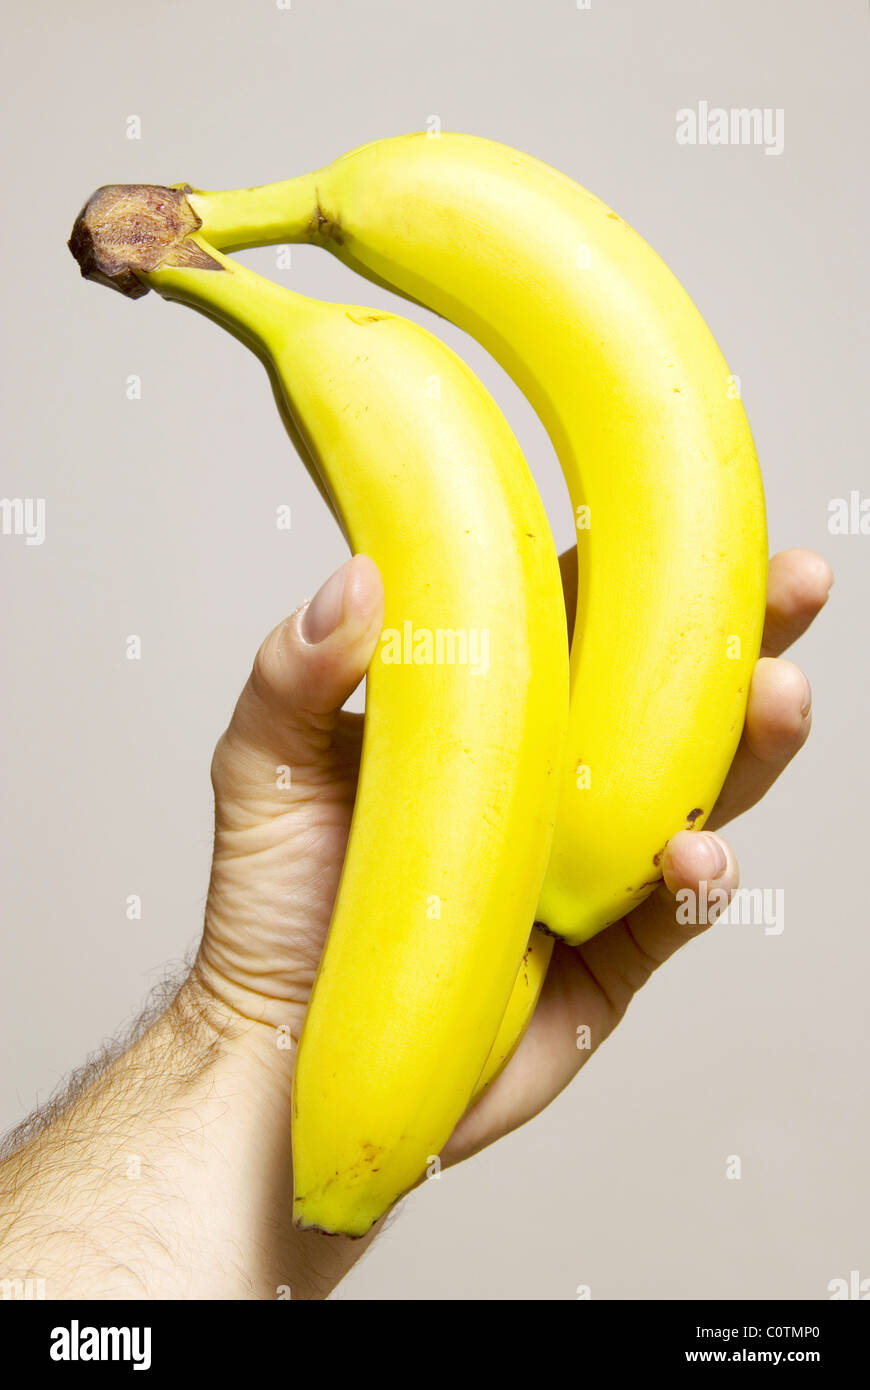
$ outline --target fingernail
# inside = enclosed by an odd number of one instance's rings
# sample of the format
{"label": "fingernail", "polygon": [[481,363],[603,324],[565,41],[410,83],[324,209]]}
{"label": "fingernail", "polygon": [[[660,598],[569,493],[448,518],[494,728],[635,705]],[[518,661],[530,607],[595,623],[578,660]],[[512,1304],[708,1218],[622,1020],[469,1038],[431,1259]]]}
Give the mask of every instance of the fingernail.
{"label": "fingernail", "polygon": [[335,631],[341,622],[347,566],[348,561],[328,578],[305,608],[301,618],[299,631],[304,641],[312,645],[319,643]]}
{"label": "fingernail", "polygon": [[704,857],[707,862],[706,876],[708,880],[715,880],[726,870],[728,861],[726,852],[720,840],[714,834],[707,832],[699,832],[699,837],[703,843],[704,851]]}
{"label": "fingernail", "polygon": [[801,673],[803,677],[804,687],[804,697],[801,706],[801,714],[804,719],[808,718],[810,713],[812,702],[812,690],[808,679],[804,673]]}

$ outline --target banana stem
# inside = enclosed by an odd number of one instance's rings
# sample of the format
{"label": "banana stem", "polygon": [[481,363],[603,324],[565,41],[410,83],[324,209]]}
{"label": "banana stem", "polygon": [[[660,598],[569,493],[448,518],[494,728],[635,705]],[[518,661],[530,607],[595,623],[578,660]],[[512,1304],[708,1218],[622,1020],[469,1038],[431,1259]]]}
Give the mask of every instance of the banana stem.
{"label": "banana stem", "polygon": [[304,318],[322,311],[323,304],[276,284],[221,254],[195,232],[188,239],[207,253],[214,265],[214,273],[204,273],[200,267],[191,268],[184,262],[165,261],[146,277],[148,284],[167,300],[176,300],[216,320],[254,352],[266,368],[285,427],[319,492],[348,541],[347,528],[317,460],[295,418],[285,390],[274,366],[272,356],[275,346],[275,324],[278,320],[292,333],[294,324],[300,328]]}
{"label": "banana stem", "polygon": [[199,220],[203,233],[213,247],[226,251],[285,242],[327,239],[335,234],[336,228],[320,207],[317,188],[318,175],[314,173],[266,185],[226,191],[187,190],[188,203]]}
{"label": "banana stem", "polygon": [[322,308],[317,302],[261,276],[221,254],[213,242],[200,233],[201,220],[186,186],[171,189],[154,185],[110,185],[97,190],[76,219],[69,245],[85,278],[96,279],[135,299],[153,288],[164,297],[178,299],[222,321],[255,348],[264,347],[266,326],[273,335],[276,318],[287,324]]}
{"label": "banana stem", "polygon": [[186,185],[174,188],[152,185],[112,185],[96,190],[77,218],[68,244],[84,276],[138,299],[152,287],[163,297],[181,302],[218,321],[257,354],[266,366],[286,427],[318,489],[345,534],[345,526],[317,462],[298,427],[272,363],[276,322],[291,332],[311,316],[324,311],[324,305],[269,280],[226,258],[199,234],[200,216],[191,206]]}
{"label": "banana stem", "polygon": [[293,320],[315,304],[306,297],[274,282],[229,259],[197,233],[192,233],[187,240],[200,248],[213,263],[206,274],[202,266],[192,266],[171,256],[153,270],[144,274],[145,281],[164,298],[178,300],[215,318],[258,351],[274,347],[276,317],[292,331]]}

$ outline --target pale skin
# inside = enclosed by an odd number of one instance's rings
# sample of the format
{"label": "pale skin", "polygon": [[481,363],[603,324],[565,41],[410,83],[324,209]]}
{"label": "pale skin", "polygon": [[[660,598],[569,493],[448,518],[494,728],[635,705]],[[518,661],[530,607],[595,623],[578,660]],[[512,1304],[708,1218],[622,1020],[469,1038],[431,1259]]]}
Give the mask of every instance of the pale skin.
{"label": "pale skin", "polygon": [[[381,627],[383,592],[375,564],[358,555],[265,640],[212,763],[217,828],[204,931],[194,967],[173,1000],[132,1044],[72,1091],[70,1101],[17,1143],[0,1167],[0,1278],[44,1278],[48,1298],[325,1298],[371,1242],[296,1231],[290,1220],[290,1096],[295,1048],[329,923],[348,834],[359,762],[362,719],[341,709],[371,660]],[[725,786],[704,831],[674,835],[663,858],[664,883],[630,915],[578,949],[557,944],[538,1010],[516,1055],[476,1106],[463,1117],[441,1157],[446,1165],[464,1159],[540,1112],[565,1086],[591,1054],[576,1047],[577,1023],[590,1025],[593,1051],[621,1020],[634,994],[660,965],[702,930],[677,924],[674,894],[681,888],[738,886],[736,857],[715,830],[759,801],[803,744],[811,724],[809,684],[799,669],[780,655],[800,636],[826,601],[833,577],[825,561],[810,552],[792,549],[771,560],[763,651],[754,673],[743,738]],[[571,554],[562,561],[569,614],[577,581]],[[276,768],[292,767],[292,787],[277,789]]]}

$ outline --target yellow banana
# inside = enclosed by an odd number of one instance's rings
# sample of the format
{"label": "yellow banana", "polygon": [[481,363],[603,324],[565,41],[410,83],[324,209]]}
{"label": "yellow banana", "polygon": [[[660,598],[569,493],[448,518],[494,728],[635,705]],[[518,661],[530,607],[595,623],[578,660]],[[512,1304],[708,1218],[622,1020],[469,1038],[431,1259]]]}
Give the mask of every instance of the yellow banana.
{"label": "yellow banana", "polygon": [[575,509],[580,591],[572,646],[569,733],[555,839],[537,915],[547,928],[572,942],[583,941],[640,903],[660,878],[662,847],[681,827],[701,828],[720,790],[741,733],[751,674],[759,649],[767,578],[763,496],[755,452],[736,383],[702,318],[676,279],[650,247],[603,203],[555,169],[516,151],[472,135],[401,136],[369,144],[310,174],[263,187],[221,192],[191,191],[190,204],[214,244],[228,248],[295,240],[322,244],[352,268],[438,311],[477,337],[510,373],[538,411],[559,456]]}
{"label": "yellow banana", "polygon": [[502,1020],[484,1067],[476,1083],[471,1099],[472,1105],[480,1098],[510,1060],[520,1043],[539,999],[553,951],[555,938],[535,927],[532,932]]}
{"label": "yellow banana", "polygon": [[526,948],[553,832],[568,701],[568,652],[558,563],[544,510],[515,439],[491,397],[460,359],[426,331],[393,314],[303,298],[226,259],[200,236],[183,192],[141,186],[99,190],[80,215],[70,243],[85,273],[135,295],[152,289],[214,317],[258,352],[353,549],[368,553],[379,565],[386,593],[385,630],[369,671],[363,750],[356,802],[339,892],[296,1063],[293,1125],[294,1215],[300,1225],[360,1235],[418,1178],[454,1128],[483,1073]]}

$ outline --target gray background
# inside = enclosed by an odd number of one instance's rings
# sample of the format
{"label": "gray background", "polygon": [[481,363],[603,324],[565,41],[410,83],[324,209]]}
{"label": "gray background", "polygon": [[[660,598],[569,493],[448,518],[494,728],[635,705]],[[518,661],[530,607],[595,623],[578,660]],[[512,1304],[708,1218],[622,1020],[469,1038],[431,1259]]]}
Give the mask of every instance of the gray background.
{"label": "gray background", "polygon": [[[809,747],[762,806],[732,830],[746,885],[785,889],[785,933],[723,926],[682,954],[641,996],[612,1040],[547,1114],[477,1159],[422,1188],[341,1289],[341,1298],[573,1299],[581,1283],[596,1297],[826,1297],[831,1278],[870,1274],[867,1208],[867,912],[856,882],[866,843],[867,537],[828,534],[828,502],[870,487],[866,457],[868,8],[862,0],[594,0],[586,12],[569,0],[338,3],[334,0],[187,0],[132,6],[82,1],[7,9],[4,60],[6,215],[0,226],[6,344],[2,378],[6,426],[2,495],[47,499],[47,537],[41,548],[2,536],[4,796],[0,1125],[12,1125],[128,1017],[199,933],[212,834],[208,760],[262,637],[344,558],[344,544],[283,435],[261,366],[207,322],[151,296],[135,306],[81,281],[64,245],[76,209],[98,183],[187,180],[214,188],[270,180],[312,168],[369,139],[424,127],[428,117],[517,146],[562,168],[612,205],[653,243],[695,297],[741,382],[766,480],[772,549],[801,544],[822,550],[838,574],[830,607],[796,652],[815,686],[815,728]],[[476,344],[438,323],[500,400],[540,481],[560,548],[571,542],[571,517],[551,447],[525,401]],[[785,108],[785,151],[776,158],[755,147],[678,147],[674,113],[703,99],[714,105]],[[249,263],[319,297],[397,304],[314,248],[294,249],[291,270],[277,271],[274,248],[247,255]],[[291,533],[274,530],[277,503],[293,506]],[[125,660],[124,638],[142,634],[143,660]],[[125,920],[127,894],[143,895],[143,920]],[[142,377],[142,400],[126,399],[127,375]],[[730,1154],[743,1158],[742,1180],[725,1179]],[[126,138],[127,116],[141,117],[142,139]]]}

